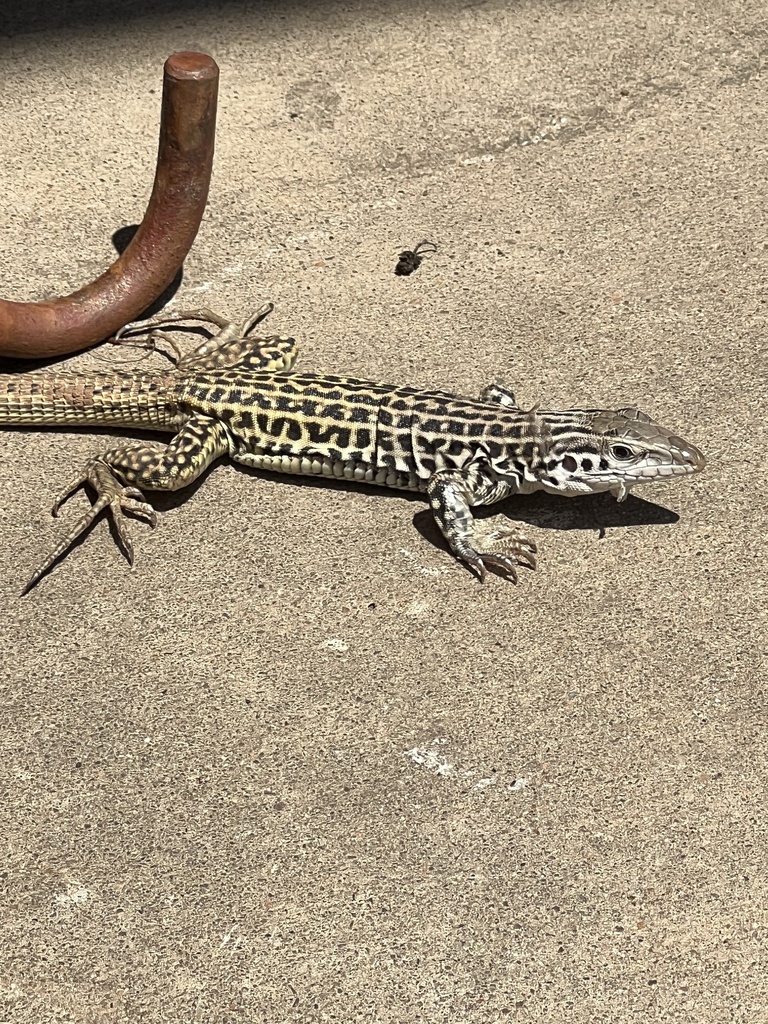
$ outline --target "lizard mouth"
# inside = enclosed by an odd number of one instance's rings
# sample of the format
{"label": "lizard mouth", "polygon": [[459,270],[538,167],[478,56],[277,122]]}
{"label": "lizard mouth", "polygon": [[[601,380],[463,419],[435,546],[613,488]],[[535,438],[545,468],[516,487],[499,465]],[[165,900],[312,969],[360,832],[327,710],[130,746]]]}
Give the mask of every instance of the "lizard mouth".
{"label": "lizard mouth", "polygon": [[686,459],[685,470],[690,473],[702,471],[706,466],[706,459],[703,452],[693,446],[689,446],[680,453]]}
{"label": "lizard mouth", "polygon": [[[696,462],[674,463],[642,466],[623,472],[618,480],[614,476],[613,481],[608,489],[617,496],[624,495],[618,499],[623,500],[632,488],[675,477],[692,475],[704,469],[705,463],[703,457]],[[606,474],[606,478],[610,478],[610,474]]]}
{"label": "lizard mouth", "polygon": [[606,477],[614,476],[630,485],[652,481],[657,479],[692,474],[702,471],[706,465],[706,458],[699,449],[678,438],[672,438],[671,452],[647,453],[638,464],[614,467],[605,473]]}
{"label": "lizard mouth", "polygon": [[706,465],[706,460],[701,450],[689,445],[675,452],[675,458],[669,461],[656,460],[652,458],[647,461],[645,465],[638,467],[635,473],[629,472],[628,476],[635,475],[640,480],[683,475],[690,475],[702,471]]}

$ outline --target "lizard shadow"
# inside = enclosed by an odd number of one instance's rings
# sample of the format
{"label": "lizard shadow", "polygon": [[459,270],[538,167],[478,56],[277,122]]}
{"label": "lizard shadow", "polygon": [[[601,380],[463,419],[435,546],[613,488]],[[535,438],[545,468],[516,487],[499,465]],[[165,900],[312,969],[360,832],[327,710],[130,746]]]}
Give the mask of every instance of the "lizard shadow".
{"label": "lizard shadow", "polygon": [[[621,504],[608,493],[566,499],[560,496],[541,492],[531,495],[514,496],[492,505],[473,508],[475,520],[482,521],[501,514],[514,521],[523,522],[541,529],[576,530],[597,530],[601,540],[607,528],[659,524],[676,524],[680,515],[664,506],[632,494]],[[389,498],[396,497],[424,505],[425,495],[419,492],[390,489],[336,478],[283,475],[231,463],[237,472],[256,478],[268,478],[284,486],[296,486],[355,493],[367,493]],[[412,523],[421,536],[435,547],[447,550],[447,545],[436,524],[430,509],[422,507],[413,515]],[[161,497],[162,504],[177,505],[182,499],[180,495],[167,494]],[[190,495],[210,472],[210,468],[183,493]]]}
{"label": "lizard shadow", "polygon": [[[656,524],[673,524],[679,521],[679,514],[656,503],[631,495],[623,503],[618,503],[614,497],[605,493],[568,499],[556,495],[541,492],[531,495],[513,496],[494,505],[472,509],[474,517],[479,523],[502,513],[509,520],[526,523],[541,529],[578,530],[597,530],[599,540],[605,538],[607,527],[621,527]],[[422,537],[436,548],[449,552],[448,544],[440,532],[429,509],[423,509],[414,516],[413,525]],[[489,570],[495,575],[507,576],[504,569],[491,565]]]}
{"label": "lizard shadow", "polygon": [[[663,506],[632,494],[621,504],[610,494],[600,494],[568,499],[542,492],[531,495],[514,496],[492,505],[473,508],[475,520],[482,521],[501,514],[514,521],[523,522],[541,529],[574,530],[597,530],[601,540],[607,528],[658,524],[675,524],[680,520],[679,514]],[[178,491],[148,491],[157,512],[175,509],[191,498],[219,465],[227,464],[238,473],[251,478],[268,480],[278,485],[374,495],[387,498],[399,498],[424,506],[425,496],[419,492],[390,489],[374,485],[321,476],[315,477],[275,473],[257,469],[232,462],[219,461],[210,466],[190,484]],[[423,507],[413,514],[412,523],[422,536],[436,547],[446,548],[445,542],[428,507]]]}
{"label": "lizard shadow", "polygon": [[[501,514],[512,520],[527,523],[541,529],[580,530],[597,530],[601,540],[607,528],[657,524],[673,524],[679,521],[679,514],[656,503],[631,495],[621,504],[608,494],[591,495],[566,500],[556,495],[539,493],[531,495],[514,496],[492,505],[473,508],[474,517],[480,522]],[[282,486],[315,488],[390,498],[396,497],[423,505],[425,498],[421,492],[391,489],[343,479],[286,475],[260,470],[230,461],[228,465],[247,477],[268,479]],[[146,491],[150,503],[160,514],[176,509],[191,499],[223,460],[217,460],[188,485],[176,491]],[[448,551],[447,544],[436,524],[430,509],[422,507],[413,515],[412,523],[421,536],[437,549]],[[114,440],[114,433],[109,429],[91,425],[81,428],[91,436],[104,436]],[[70,551],[80,546],[90,533],[90,528],[75,540],[47,571],[45,575]],[[151,440],[167,440],[167,435],[137,430],[131,434]],[[107,517],[111,535],[122,551],[119,538],[111,518]],[[40,427],[28,428],[39,434]],[[80,433],[81,429],[73,428],[73,432]]]}
{"label": "lizard shadow", "polygon": [[[607,528],[660,524],[676,524],[680,518],[679,514],[663,506],[631,494],[624,502],[618,503],[614,497],[605,493],[567,499],[554,495],[541,492],[537,494],[514,496],[492,505],[473,509],[473,516],[479,523],[501,514],[513,521],[527,524],[540,529],[571,530],[597,530],[599,539],[604,539]],[[413,524],[421,536],[436,547],[449,550],[428,507],[416,513],[413,518]]]}

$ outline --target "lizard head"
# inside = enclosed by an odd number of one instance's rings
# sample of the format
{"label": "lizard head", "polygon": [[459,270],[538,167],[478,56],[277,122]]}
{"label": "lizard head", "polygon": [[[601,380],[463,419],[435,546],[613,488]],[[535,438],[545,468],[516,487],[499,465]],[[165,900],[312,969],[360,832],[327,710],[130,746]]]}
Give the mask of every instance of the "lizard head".
{"label": "lizard head", "polygon": [[573,495],[610,491],[622,502],[634,485],[702,471],[706,459],[699,449],[654,421],[649,416],[635,408],[625,408],[615,411],[586,411],[574,414],[566,425],[541,413],[549,443],[544,446],[537,471],[540,487],[554,493]]}
{"label": "lizard head", "polygon": [[706,466],[702,451],[635,408],[626,408],[615,411],[591,410],[573,410],[562,412],[544,412],[535,408],[524,414],[527,422],[521,427],[518,416],[514,424],[515,444],[511,451],[503,447],[499,457],[491,457],[491,463],[499,478],[513,478],[516,491],[524,493],[540,489],[567,497],[609,491],[621,501],[625,499],[633,487],[640,484],[701,471]]}

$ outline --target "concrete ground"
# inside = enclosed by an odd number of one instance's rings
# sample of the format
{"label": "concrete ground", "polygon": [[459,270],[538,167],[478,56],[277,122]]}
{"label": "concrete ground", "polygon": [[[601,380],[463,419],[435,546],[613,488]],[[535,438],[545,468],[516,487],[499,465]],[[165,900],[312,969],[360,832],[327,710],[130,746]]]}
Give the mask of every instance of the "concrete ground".
{"label": "concrete ground", "polygon": [[[5,1022],[547,1022],[768,1022],[766,787],[766,187],[766,11],[760,2],[482,2],[177,5],[29,2],[3,15],[0,294],[22,300],[67,293],[96,276],[112,261],[111,233],[141,218],[154,170],[162,60],[175,49],[198,48],[215,55],[222,72],[216,166],[208,211],[173,306],[202,304],[241,317],[269,298],[277,305],[268,327],[301,340],[301,367],[474,393],[497,376],[514,385],[524,405],[641,407],[706,450],[706,474],[649,489],[628,501],[523,498],[493,512],[526,522],[543,555],[516,587],[494,576],[482,587],[437,542],[421,501],[373,490],[326,487],[219,466],[191,493],[157,501],[159,528],[135,525],[136,567],[129,570],[103,522],[24,600],[18,588],[86,501],[76,497],[57,523],[47,515],[52,496],[84,461],[113,442],[86,432],[0,432],[0,599],[2,603],[2,895],[0,971]],[[393,276],[398,250],[432,238],[440,252],[409,279]],[[106,366],[138,354],[106,350],[71,359],[71,366]]]}

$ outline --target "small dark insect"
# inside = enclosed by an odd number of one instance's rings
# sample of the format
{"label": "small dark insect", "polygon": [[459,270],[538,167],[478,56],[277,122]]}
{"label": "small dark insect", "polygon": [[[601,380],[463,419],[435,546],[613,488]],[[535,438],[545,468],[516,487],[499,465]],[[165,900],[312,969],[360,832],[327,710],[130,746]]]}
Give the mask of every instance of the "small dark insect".
{"label": "small dark insect", "polygon": [[407,250],[400,252],[398,261],[394,273],[399,276],[408,276],[417,270],[424,258],[435,253],[438,250],[434,243],[424,240],[417,245],[413,250]]}

